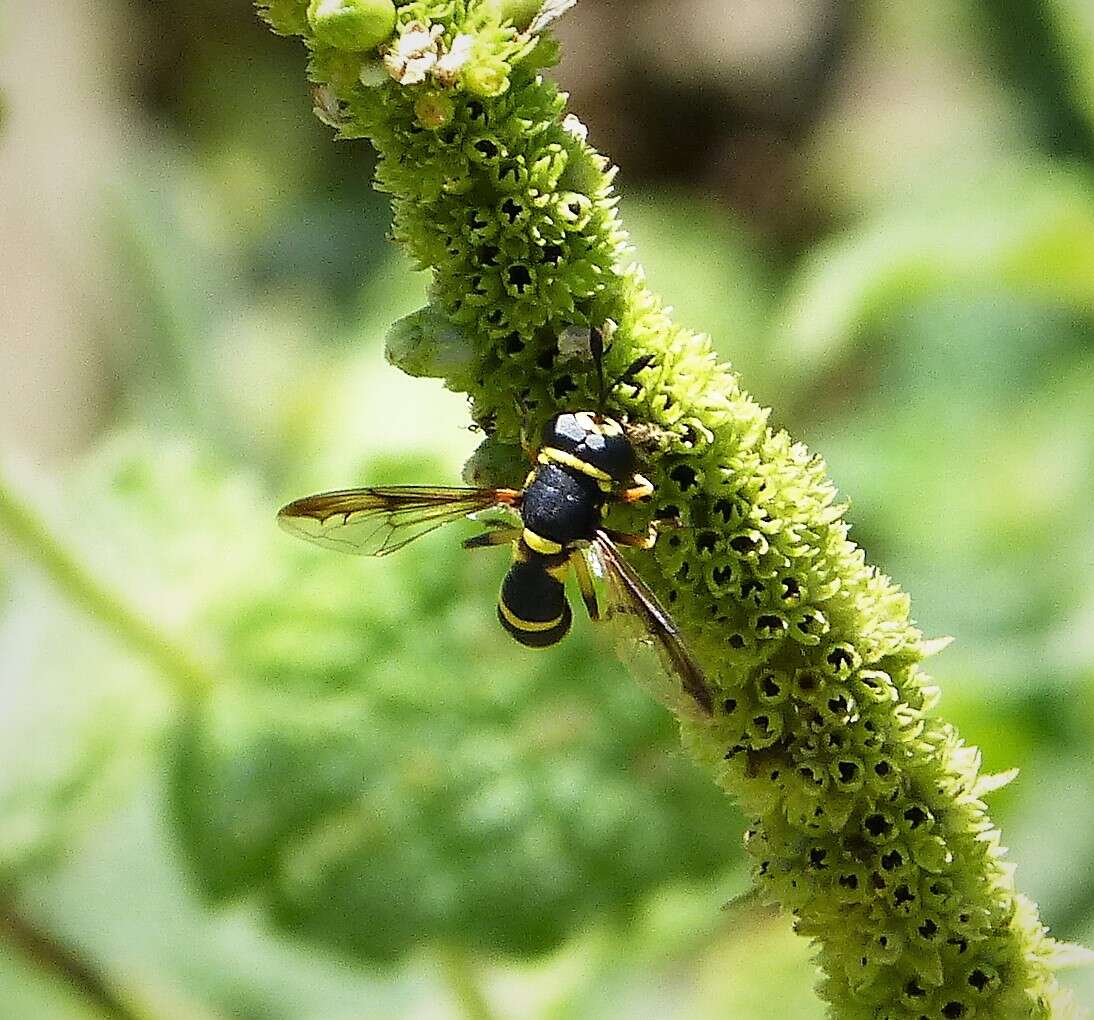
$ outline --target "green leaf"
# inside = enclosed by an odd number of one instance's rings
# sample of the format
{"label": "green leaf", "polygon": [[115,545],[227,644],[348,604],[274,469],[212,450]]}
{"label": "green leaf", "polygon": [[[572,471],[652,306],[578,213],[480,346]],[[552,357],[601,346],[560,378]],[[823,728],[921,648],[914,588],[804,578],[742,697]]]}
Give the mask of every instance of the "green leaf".
{"label": "green leaf", "polygon": [[112,1020],[111,1015],[87,1003],[75,989],[67,987],[53,975],[39,968],[21,952],[17,952],[9,945],[4,945],[0,958],[0,998],[6,1016],[26,1020]]}
{"label": "green leaf", "polygon": [[[0,619],[0,766],[0,883],[6,883],[53,863],[126,787],[137,761],[145,752],[162,710],[162,700],[146,660],[135,658],[106,622],[89,626],[90,598],[84,584],[86,577],[70,558],[67,544],[41,527],[36,515],[15,496],[9,479],[0,475],[0,535],[11,564],[9,597]],[[47,505],[66,504],[55,492]],[[112,613],[117,604],[107,601],[104,609]]]}
{"label": "green leaf", "polygon": [[821,371],[832,372],[885,316],[941,289],[1002,290],[1087,313],[1094,311],[1094,181],[1081,170],[1029,164],[1000,170],[983,180],[963,181],[869,220],[811,250],[789,286],[777,324],[772,354],[777,370],[794,385],[805,386]]}
{"label": "green leaf", "polygon": [[[1088,508],[1094,496],[1094,422],[1088,410],[1094,400],[1094,363],[1081,352],[1090,327],[1064,312],[984,294],[980,300],[923,300],[886,326],[890,348],[874,370],[877,389],[854,394],[853,417],[830,417],[818,428],[840,486],[857,494],[852,516],[858,532],[921,599],[919,622],[928,633],[946,630],[960,635],[955,644],[927,665],[958,696],[958,686],[976,701],[984,696],[1026,699],[1041,685],[1071,684],[1090,659],[1087,643],[1061,639],[1087,632],[1089,575],[1074,565],[1088,560],[1092,531]],[[1012,764],[1003,752],[1009,738],[1002,732],[998,763]]]}
{"label": "green leaf", "polygon": [[404,563],[367,564],[383,575],[364,585],[352,562],[320,554],[291,586],[280,586],[252,604],[228,635],[237,672],[250,682],[223,691],[181,725],[173,777],[174,805],[184,843],[204,886],[217,898],[257,896],[283,928],[360,957],[383,960],[402,955],[423,941],[443,941],[520,955],[541,952],[596,920],[627,917],[649,892],[666,881],[709,879],[735,852],[737,825],[701,776],[672,752],[672,727],[613,664],[577,635],[539,660],[513,647],[495,629],[493,606],[500,565],[460,563],[467,554],[438,536],[426,560],[404,553]]}
{"label": "green leaf", "polygon": [[1069,79],[1074,103],[1085,115],[1090,126],[1094,131],[1094,8],[1085,0],[1048,0],[1045,5],[1049,17],[1053,19],[1063,44],[1060,48],[1062,57],[1068,62],[1071,73]]}

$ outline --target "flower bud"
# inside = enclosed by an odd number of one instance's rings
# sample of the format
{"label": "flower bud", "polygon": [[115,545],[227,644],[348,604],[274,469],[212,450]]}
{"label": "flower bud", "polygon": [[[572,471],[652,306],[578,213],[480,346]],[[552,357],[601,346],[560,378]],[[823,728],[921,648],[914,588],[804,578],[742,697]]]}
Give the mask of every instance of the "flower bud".
{"label": "flower bud", "polygon": [[467,387],[475,362],[474,348],[469,338],[449,321],[441,309],[433,305],[429,305],[396,321],[385,336],[385,355],[389,362],[412,377],[443,378],[451,388]]}
{"label": "flower bud", "polygon": [[422,93],[416,100],[414,106],[416,116],[420,124],[428,130],[437,130],[447,125],[451,121],[454,111],[454,103],[444,92],[432,91]]}
{"label": "flower bud", "polygon": [[307,12],[307,20],[317,41],[343,51],[360,52],[374,49],[387,39],[394,30],[396,16],[394,3],[390,0],[311,0]]}
{"label": "flower bud", "polygon": [[490,0],[488,6],[497,11],[499,18],[502,22],[511,21],[517,28],[522,30],[526,28],[540,11],[542,5],[541,0]]}
{"label": "flower bud", "polygon": [[462,78],[465,88],[472,94],[486,98],[496,97],[504,93],[509,87],[508,67],[504,61],[487,58],[467,64],[464,69]]}

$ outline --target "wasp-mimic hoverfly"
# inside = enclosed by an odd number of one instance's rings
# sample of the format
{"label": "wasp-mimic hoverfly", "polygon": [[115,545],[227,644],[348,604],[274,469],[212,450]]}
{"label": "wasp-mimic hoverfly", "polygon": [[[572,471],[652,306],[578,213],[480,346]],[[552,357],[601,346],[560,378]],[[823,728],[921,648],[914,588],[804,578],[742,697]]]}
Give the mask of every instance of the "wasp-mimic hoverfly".
{"label": "wasp-mimic hoverfly", "polygon": [[[496,613],[503,628],[524,647],[542,648],[557,644],[569,631],[573,616],[563,587],[571,568],[591,620],[612,620],[629,646],[651,646],[658,656],[651,679],[657,697],[693,718],[712,715],[712,697],[703,674],[686,647],[671,616],[618,550],[618,544],[651,549],[657,538],[655,525],[644,534],[627,534],[603,528],[603,516],[612,502],[633,503],[653,495],[653,485],[638,472],[638,454],[620,423],[600,412],[559,413],[547,423],[523,489],[398,486],[351,489],[318,494],[293,501],[278,512],[279,523],[289,532],[325,547],[362,555],[384,556],[448,523],[491,508],[506,508],[519,518],[519,526],[495,528],[463,542],[466,549],[512,544],[512,561],[501,587]],[[602,614],[593,574],[606,578],[607,608]]]}

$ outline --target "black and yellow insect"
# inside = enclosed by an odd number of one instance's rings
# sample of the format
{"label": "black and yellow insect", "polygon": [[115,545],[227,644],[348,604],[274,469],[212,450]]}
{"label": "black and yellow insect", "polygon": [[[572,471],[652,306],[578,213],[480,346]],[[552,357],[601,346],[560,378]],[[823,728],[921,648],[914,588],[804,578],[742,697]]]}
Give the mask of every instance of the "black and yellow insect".
{"label": "black and yellow insect", "polygon": [[[617,420],[589,412],[560,413],[548,423],[523,489],[403,486],[350,489],[306,497],[281,508],[278,518],[285,530],[322,546],[361,555],[385,556],[443,525],[489,508],[507,507],[521,518],[518,526],[493,529],[463,542],[466,549],[512,544],[512,561],[501,587],[497,610],[502,627],[524,646],[539,648],[555,644],[569,632],[572,616],[563,583],[572,568],[590,618],[615,620],[632,642],[655,646],[664,676],[686,695],[685,708],[710,716],[713,702],[703,674],[687,649],[672,618],[618,550],[618,544],[650,549],[656,540],[655,528],[639,535],[614,532],[603,526],[603,513],[612,501],[634,502],[652,495],[653,485],[637,472],[637,452]],[[592,573],[607,579],[608,609],[602,614]]]}
{"label": "black and yellow insect", "polygon": [[[599,413],[582,411],[559,413],[547,423],[523,489],[404,486],[351,489],[308,496],[280,509],[279,521],[289,532],[326,547],[363,555],[384,556],[445,524],[491,508],[506,507],[520,519],[517,526],[496,528],[463,542],[466,549],[512,544],[512,561],[501,587],[497,611],[502,627],[525,647],[544,648],[559,642],[570,630],[572,615],[563,584],[572,569],[590,618],[612,620],[629,645],[652,647],[657,659],[651,679],[655,694],[686,714],[710,716],[713,701],[702,671],[689,653],[671,616],[620,553],[617,544],[649,549],[656,541],[655,527],[638,536],[605,529],[603,517],[612,502],[634,503],[653,494],[653,485],[638,472],[638,455],[620,422]],[[602,614],[593,577],[594,572],[607,580],[608,605]],[[604,390],[598,349],[596,363],[602,395]]]}

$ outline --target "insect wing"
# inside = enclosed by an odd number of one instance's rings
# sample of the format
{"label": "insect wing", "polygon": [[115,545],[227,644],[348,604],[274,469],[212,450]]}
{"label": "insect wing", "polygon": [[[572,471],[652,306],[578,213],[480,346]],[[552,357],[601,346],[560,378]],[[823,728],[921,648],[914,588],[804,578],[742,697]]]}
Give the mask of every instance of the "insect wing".
{"label": "insect wing", "polygon": [[698,720],[708,719],[712,714],[712,698],[703,673],[686,647],[672,618],[646,584],[623,557],[608,535],[601,531],[587,552],[599,565],[606,582],[608,601],[603,617],[616,636],[620,655],[638,682],[658,700],[681,715]]}
{"label": "insect wing", "polygon": [[278,522],[290,533],[327,548],[358,555],[384,556],[448,523],[494,506],[512,504],[516,495],[513,490],[408,486],[394,486],[343,490],[304,497],[285,506],[278,512]]}

